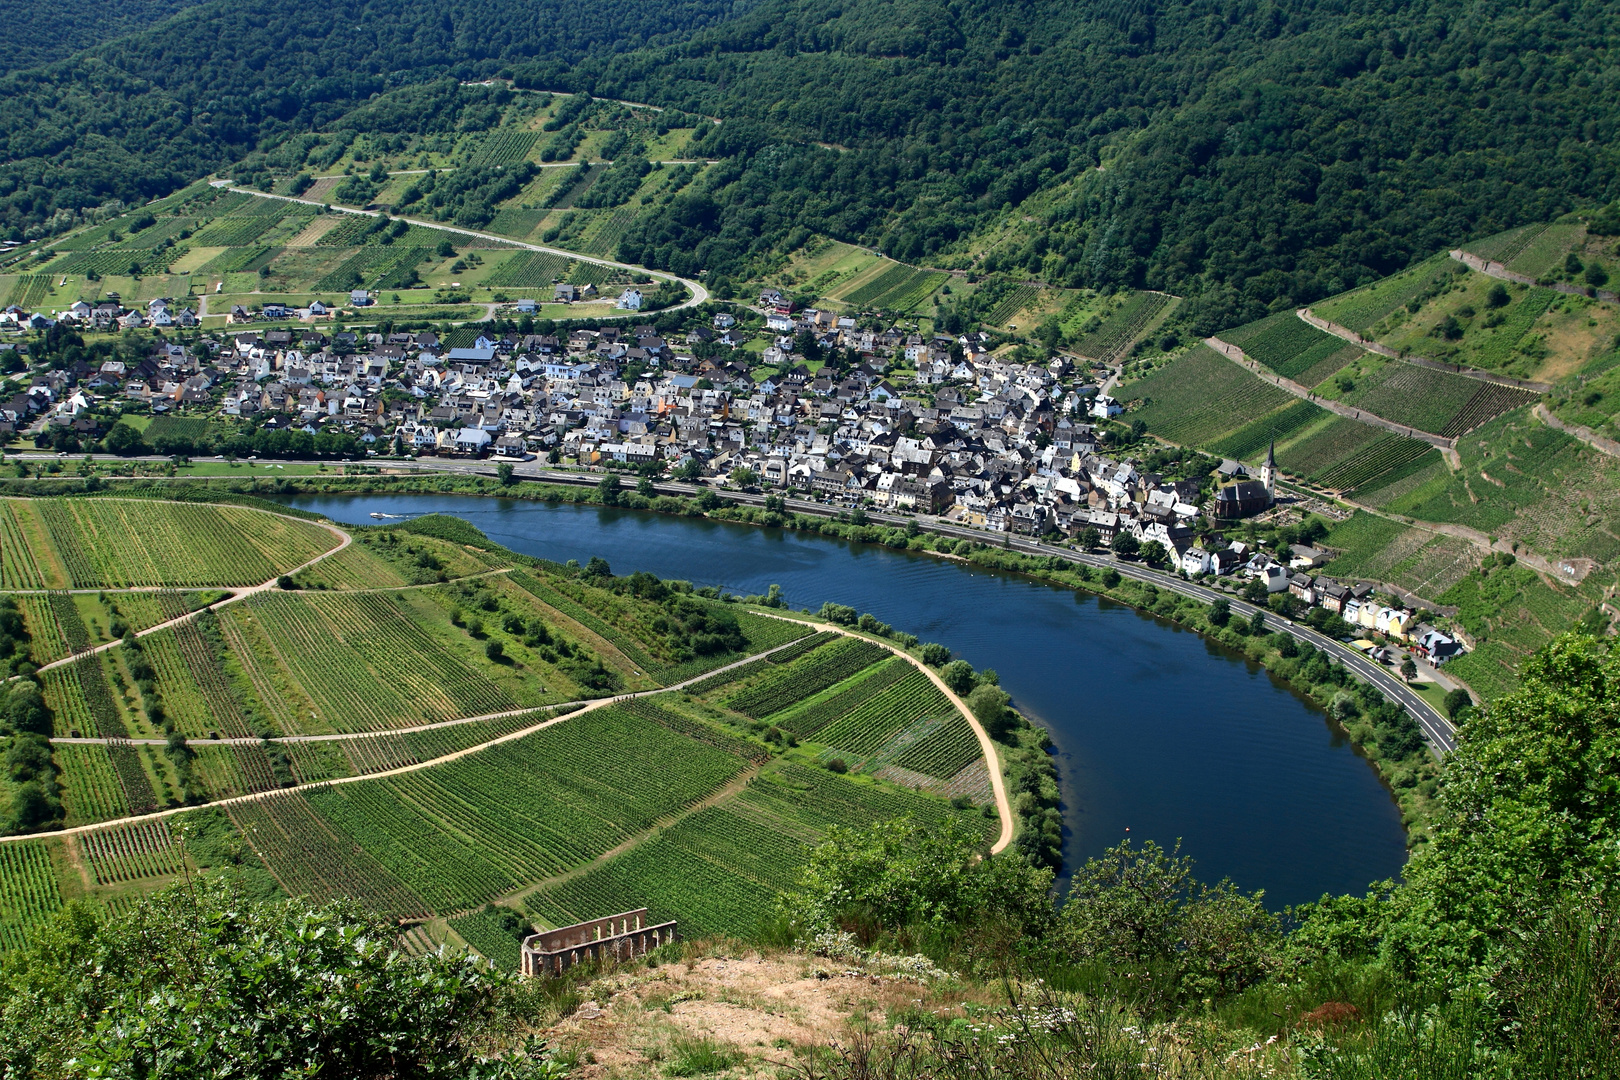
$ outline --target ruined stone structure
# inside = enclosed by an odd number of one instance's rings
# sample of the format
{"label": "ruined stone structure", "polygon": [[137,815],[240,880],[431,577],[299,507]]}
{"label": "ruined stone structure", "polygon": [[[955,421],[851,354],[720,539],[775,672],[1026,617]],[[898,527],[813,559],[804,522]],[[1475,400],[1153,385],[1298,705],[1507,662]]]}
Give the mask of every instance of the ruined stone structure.
{"label": "ruined stone structure", "polygon": [[676,921],[649,926],[648,911],[644,908],[532,935],[523,940],[521,951],[521,971],[525,976],[556,975],[584,960],[610,958],[620,960],[629,959],[676,940]]}

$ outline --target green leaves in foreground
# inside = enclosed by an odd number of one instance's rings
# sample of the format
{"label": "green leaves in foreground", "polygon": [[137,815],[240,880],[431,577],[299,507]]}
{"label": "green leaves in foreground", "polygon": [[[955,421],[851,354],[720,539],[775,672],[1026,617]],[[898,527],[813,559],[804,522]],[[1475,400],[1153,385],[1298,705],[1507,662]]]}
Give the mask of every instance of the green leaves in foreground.
{"label": "green leaves in foreground", "polygon": [[88,907],[73,905],[28,950],[8,957],[0,978],[0,1075],[15,1077],[374,1077],[539,1080],[560,1075],[536,1046],[486,1059],[513,983],[475,958],[461,955],[407,957],[396,951],[393,931],[347,903],[243,902],[218,883],[172,887],[105,923]]}

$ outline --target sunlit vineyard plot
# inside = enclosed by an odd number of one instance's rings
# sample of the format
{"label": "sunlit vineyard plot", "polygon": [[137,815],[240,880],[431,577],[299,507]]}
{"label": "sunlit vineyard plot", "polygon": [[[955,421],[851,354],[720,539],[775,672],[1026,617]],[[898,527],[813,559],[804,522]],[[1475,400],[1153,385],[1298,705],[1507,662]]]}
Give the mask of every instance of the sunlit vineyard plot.
{"label": "sunlit vineyard plot", "polygon": [[26,553],[7,558],[18,580],[65,581],[76,588],[158,586],[258,585],[337,546],[340,538],[312,523],[240,507],[118,499],[52,499],[48,500],[8,500],[9,535],[28,544]]}

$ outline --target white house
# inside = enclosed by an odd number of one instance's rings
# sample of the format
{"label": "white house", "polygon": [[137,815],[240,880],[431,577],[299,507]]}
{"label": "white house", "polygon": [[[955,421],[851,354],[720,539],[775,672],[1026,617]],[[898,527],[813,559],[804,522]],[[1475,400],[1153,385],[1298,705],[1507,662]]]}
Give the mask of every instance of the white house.
{"label": "white house", "polygon": [[490,446],[492,439],[490,432],[478,427],[459,429],[454,438],[454,447],[457,453],[480,454]]}
{"label": "white house", "polygon": [[624,310],[638,311],[642,308],[643,295],[638,289],[630,288],[623,291],[617,299],[615,304],[616,308]]}
{"label": "white house", "polygon": [[1120,414],[1123,409],[1116,400],[1106,395],[1100,395],[1093,402],[1090,409],[1090,415],[1102,419],[1107,419]]}
{"label": "white house", "polygon": [[1214,561],[1210,552],[1198,545],[1193,545],[1181,554],[1180,569],[1189,575],[1193,575],[1210,572],[1214,567]]}

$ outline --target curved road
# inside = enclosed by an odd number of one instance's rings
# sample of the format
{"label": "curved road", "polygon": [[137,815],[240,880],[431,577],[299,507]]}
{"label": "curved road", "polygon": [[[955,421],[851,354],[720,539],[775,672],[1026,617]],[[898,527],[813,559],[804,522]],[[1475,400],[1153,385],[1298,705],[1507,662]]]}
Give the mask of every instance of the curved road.
{"label": "curved road", "polygon": [[[692,293],[691,297],[682,303],[659,311],[672,311],[695,307],[709,300],[709,292],[700,282],[640,266],[582,254],[559,248],[533,244],[494,234],[450,226],[438,222],[392,214],[382,211],[356,209],[330,204],[331,211],[360,216],[376,217],[401,221],[424,228],[491,241],[529,251],[551,254],[647,275],[653,279],[681,283]],[[325,208],[329,205],[318,200],[270,194],[236,186],[229,181],[213,181],[211,186],[254,197],[278,200]],[[594,319],[643,318],[656,312],[627,312],[621,315],[590,315]]]}

